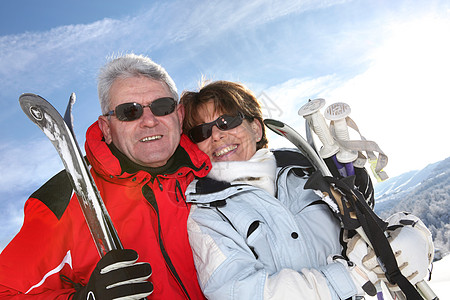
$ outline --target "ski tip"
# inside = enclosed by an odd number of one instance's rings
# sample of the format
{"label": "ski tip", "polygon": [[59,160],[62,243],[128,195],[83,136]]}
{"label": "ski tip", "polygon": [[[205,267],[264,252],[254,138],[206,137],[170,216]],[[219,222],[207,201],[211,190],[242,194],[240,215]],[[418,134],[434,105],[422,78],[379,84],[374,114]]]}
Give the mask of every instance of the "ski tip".
{"label": "ski tip", "polygon": [[[19,103],[22,109],[28,117],[29,115],[30,117],[30,108],[34,106],[32,104],[41,103],[46,100],[44,99],[40,96],[32,93],[24,93],[19,96]],[[41,117],[36,118],[36,116],[34,116],[35,119],[39,119]]]}
{"label": "ski tip", "polygon": [[269,127],[270,128],[271,126],[280,127],[280,128],[285,127],[285,124],[283,122],[272,119],[264,119],[263,121],[265,125]]}
{"label": "ski tip", "polygon": [[19,102],[27,101],[25,100],[27,99],[31,99],[42,98],[42,97],[36,94],[32,93],[24,93],[19,96]]}

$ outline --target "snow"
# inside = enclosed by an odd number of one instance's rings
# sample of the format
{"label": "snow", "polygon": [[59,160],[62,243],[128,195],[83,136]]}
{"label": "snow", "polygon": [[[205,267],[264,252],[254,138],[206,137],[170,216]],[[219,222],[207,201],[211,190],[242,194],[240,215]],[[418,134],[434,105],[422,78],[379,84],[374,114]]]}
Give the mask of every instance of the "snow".
{"label": "snow", "polygon": [[432,278],[430,282],[428,282],[429,285],[433,290],[439,298],[441,300],[450,299],[450,255],[447,255],[440,260],[434,263],[433,265]]}
{"label": "snow", "polygon": [[[431,281],[427,281],[427,283],[434,292],[439,298],[439,300],[450,300],[450,255],[447,255],[440,260],[433,263],[432,277]],[[377,299],[377,297],[364,297],[367,299],[373,300]]]}

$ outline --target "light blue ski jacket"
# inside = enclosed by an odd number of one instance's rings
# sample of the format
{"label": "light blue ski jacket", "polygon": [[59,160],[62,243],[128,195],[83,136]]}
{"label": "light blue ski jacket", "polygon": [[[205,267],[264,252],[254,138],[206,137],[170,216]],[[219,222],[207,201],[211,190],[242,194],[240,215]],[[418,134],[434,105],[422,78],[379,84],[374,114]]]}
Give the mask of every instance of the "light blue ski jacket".
{"label": "light blue ski jacket", "polygon": [[340,229],[339,222],[333,215],[327,205],[312,191],[302,189],[306,181],[304,170],[310,163],[297,151],[274,151],[277,162],[276,187],[276,198],[262,189],[246,184],[232,184],[207,178],[196,180],[186,190],[187,202],[193,203],[188,221],[188,232],[196,266],[200,285],[208,299],[346,299],[356,294],[357,290],[346,268],[341,263],[327,263],[327,256],[340,254],[342,250],[339,240]]}

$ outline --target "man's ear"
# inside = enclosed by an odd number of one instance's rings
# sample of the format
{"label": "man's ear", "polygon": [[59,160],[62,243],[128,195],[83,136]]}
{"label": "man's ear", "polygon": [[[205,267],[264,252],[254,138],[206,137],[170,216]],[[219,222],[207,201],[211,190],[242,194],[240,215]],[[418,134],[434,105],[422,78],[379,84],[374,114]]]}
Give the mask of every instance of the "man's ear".
{"label": "man's ear", "polygon": [[178,104],[176,110],[177,115],[178,115],[180,127],[180,131],[182,132],[183,121],[184,119],[185,113],[185,109],[183,104]]}
{"label": "man's ear", "polygon": [[106,143],[109,144],[112,142],[112,137],[110,125],[110,121],[107,116],[99,116],[98,121],[99,127],[102,132]]}

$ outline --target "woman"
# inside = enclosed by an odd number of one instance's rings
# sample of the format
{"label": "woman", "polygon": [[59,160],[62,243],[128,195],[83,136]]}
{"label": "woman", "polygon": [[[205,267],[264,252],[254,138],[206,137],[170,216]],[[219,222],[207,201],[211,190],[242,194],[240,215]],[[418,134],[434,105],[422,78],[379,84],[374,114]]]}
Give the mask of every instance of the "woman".
{"label": "woman", "polygon": [[340,229],[339,221],[334,217],[327,205],[312,191],[303,189],[312,165],[297,151],[287,149],[271,151],[267,150],[267,143],[260,106],[251,91],[240,84],[218,80],[205,86],[198,92],[185,92],[180,99],[185,108],[183,130],[200,149],[210,157],[213,167],[207,178],[194,181],[186,190],[187,201],[193,204],[188,222],[189,239],[192,247],[200,285],[206,297],[213,299],[345,299],[357,295],[365,295],[361,287],[368,280],[365,272],[360,277],[353,267],[349,267],[346,261],[340,259],[334,260],[328,257],[340,254],[342,250],[339,239]]}

